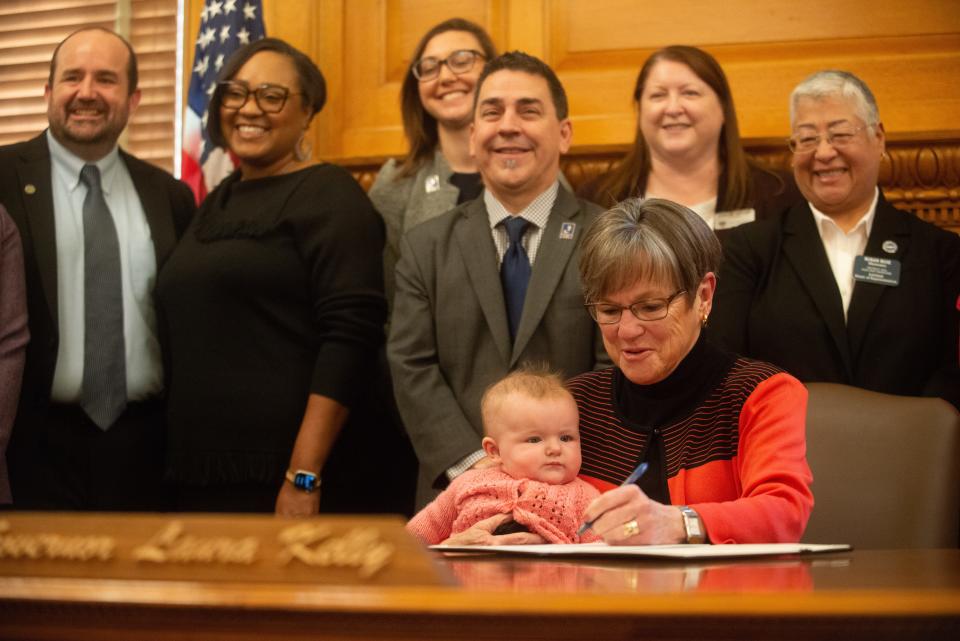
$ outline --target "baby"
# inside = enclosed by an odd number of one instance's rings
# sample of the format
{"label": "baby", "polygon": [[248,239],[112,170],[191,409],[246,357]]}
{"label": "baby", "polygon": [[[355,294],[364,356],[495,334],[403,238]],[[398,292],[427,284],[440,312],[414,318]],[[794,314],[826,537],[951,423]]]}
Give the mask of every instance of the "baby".
{"label": "baby", "polygon": [[481,445],[494,466],[469,470],[453,480],[448,488],[409,522],[406,529],[428,544],[437,544],[485,519],[502,514],[511,514],[517,528],[537,534],[550,543],[574,543],[599,540],[590,530],[581,537],[576,534],[586,507],[600,492],[577,476],[581,463],[578,410],[575,401],[558,376],[544,371],[521,368],[489,387],[482,398],[481,411],[485,434]]}

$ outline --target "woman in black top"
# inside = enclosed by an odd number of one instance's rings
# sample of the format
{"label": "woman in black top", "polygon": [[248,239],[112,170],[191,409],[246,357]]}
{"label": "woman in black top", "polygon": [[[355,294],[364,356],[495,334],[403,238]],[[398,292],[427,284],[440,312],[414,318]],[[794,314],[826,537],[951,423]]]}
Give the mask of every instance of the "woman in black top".
{"label": "woman in black top", "polygon": [[[405,447],[387,412],[375,415],[385,405],[372,395],[386,312],[382,281],[383,225],[360,186],[343,168],[312,161],[305,135],[313,116],[324,106],[325,86],[321,72],[305,55],[280,40],[265,38],[239,50],[225,65],[210,105],[207,129],[213,142],[227,147],[240,161],[239,169],[210,194],[160,276],[158,292],[170,348],[168,478],[176,485],[179,509],[209,511],[274,511],[282,515],[306,515],[324,511],[405,511],[403,478],[385,485],[380,474],[397,472],[390,464]],[[337,450],[358,448],[361,438],[368,449],[362,455]]]}

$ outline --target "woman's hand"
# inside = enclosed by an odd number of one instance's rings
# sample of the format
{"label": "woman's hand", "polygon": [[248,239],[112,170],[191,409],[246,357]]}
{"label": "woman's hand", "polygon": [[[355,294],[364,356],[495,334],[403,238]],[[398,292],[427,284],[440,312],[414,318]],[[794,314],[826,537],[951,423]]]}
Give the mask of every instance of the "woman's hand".
{"label": "woman's hand", "polygon": [[275,506],[275,512],[276,516],[293,517],[305,517],[319,514],[320,488],[308,493],[298,489],[288,482],[284,482],[278,494]]}
{"label": "woman's hand", "polygon": [[592,528],[607,544],[616,545],[675,544],[686,541],[686,533],[681,512],[677,507],[664,505],[650,499],[635,485],[628,485],[608,491],[593,501],[584,513],[584,521],[595,519]]}
{"label": "woman's hand", "polygon": [[502,535],[493,535],[493,531],[502,524],[513,519],[512,515],[508,513],[493,516],[478,522],[468,529],[460,533],[453,535],[440,544],[445,545],[467,546],[476,545],[510,545],[543,544],[547,542],[537,534],[524,532]]}

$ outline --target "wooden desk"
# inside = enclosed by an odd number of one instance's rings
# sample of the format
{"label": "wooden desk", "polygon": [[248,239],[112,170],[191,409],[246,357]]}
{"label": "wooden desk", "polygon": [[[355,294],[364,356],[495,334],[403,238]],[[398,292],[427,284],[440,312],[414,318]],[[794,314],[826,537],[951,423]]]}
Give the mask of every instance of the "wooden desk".
{"label": "wooden desk", "polygon": [[593,639],[840,639],[844,641],[890,639],[960,639],[960,550],[863,551],[802,557],[716,563],[547,561],[458,556],[442,561],[459,584],[451,587],[350,587],[270,583],[104,580],[0,577],[0,639],[151,640],[235,639],[257,641],[316,639]]}

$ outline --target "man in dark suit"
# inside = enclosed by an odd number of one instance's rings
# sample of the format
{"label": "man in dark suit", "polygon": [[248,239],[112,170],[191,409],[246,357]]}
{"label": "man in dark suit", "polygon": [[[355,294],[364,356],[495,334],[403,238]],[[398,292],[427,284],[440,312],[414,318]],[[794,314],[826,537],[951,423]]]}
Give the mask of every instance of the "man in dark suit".
{"label": "man in dark suit", "polygon": [[779,365],[802,380],[843,383],[890,394],[940,396],[960,407],[960,370],[958,366],[958,342],[960,282],[960,237],[891,207],[877,187],[885,134],[873,95],[860,78],[846,72],[827,71],[815,74],[796,87],[791,98],[793,168],[797,184],[805,198],[777,218],[734,228],[724,242],[725,261],[720,273],[711,322],[712,334],[732,350]]}
{"label": "man in dark suit", "polygon": [[166,173],[119,150],[117,140],[140,101],[135,53],[127,42],[110,31],[93,27],[70,34],[54,51],[46,91],[49,129],[34,139],[0,149],[0,200],[17,224],[23,243],[31,340],[28,350],[18,414],[7,454],[15,509],[149,510],[163,507],[160,487],[164,438],[162,409],[163,373],[152,290],[157,274],[196,207],[189,189]]}
{"label": "man in dark suit", "polygon": [[592,369],[600,360],[607,361],[596,327],[584,307],[577,267],[581,237],[600,208],[577,199],[559,185],[559,158],[569,147],[572,133],[565,93],[552,70],[536,58],[515,51],[489,61],[478,81],[471,145],[486,187],[482,196],[411,230],[402,240],[388,350],[398,406],[420,462],[417,503],[422,506],[454,477],[472,467],[489,465],[481,447],[480,399],[485,389],[524,362],[547,363],[567,377]]}

